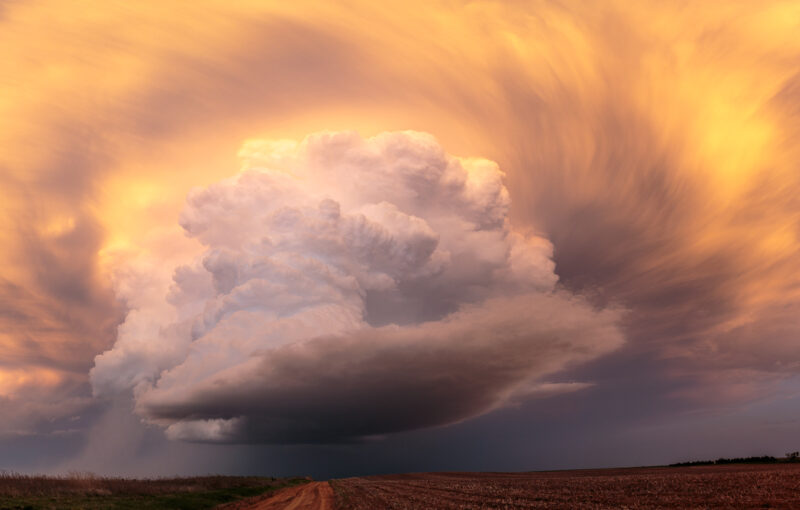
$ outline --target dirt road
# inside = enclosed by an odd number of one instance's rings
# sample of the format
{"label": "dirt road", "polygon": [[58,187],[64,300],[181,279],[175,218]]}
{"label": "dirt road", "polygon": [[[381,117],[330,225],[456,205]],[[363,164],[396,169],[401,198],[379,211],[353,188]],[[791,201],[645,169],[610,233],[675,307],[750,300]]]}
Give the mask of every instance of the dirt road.
{"label": "dirt road", "polygon": [[267,498],[250,503],[245,506],[236,506],[236,510],[333,510],[333,490],[327,482],[311,482],[302,485],[281,490]]}

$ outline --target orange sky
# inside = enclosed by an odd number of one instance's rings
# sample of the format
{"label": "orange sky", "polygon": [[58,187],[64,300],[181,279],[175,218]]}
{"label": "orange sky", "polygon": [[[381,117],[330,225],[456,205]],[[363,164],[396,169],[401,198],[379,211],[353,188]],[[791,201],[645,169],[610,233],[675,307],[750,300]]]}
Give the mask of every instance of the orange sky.
{"label": "orange sky", "polygon": [[800,301],[800,172],[797,140],[800,135],[800,3],[793,1],[703,3],[659,2],[343,2],[207,1],[187,5],[182,2],[9,2],[0,7],[0,280],[0,406],[15,417],[0,427],[0,435],[45,431],[93,404],[87,379],[96,355],[111,347],[127,306],[118,300],[121,273],[143,260],[156,260],[168,267],[200,251],[199,243],[183,236],[177,220],[188,192],[237,173],[242,163],[236,156],[247,139],[300,139],[319,130],[357,130],[363,137],[406,128],[431,133],[449,154],[495,160],[506,174],[515,228],[543,235],[555,245],[556,271],[564,288],[631,310],[624,323],[629,348],[670,377],[689,382],[668,397],[700,402],[748,402],[773,396],[777,382],[796,375]]}

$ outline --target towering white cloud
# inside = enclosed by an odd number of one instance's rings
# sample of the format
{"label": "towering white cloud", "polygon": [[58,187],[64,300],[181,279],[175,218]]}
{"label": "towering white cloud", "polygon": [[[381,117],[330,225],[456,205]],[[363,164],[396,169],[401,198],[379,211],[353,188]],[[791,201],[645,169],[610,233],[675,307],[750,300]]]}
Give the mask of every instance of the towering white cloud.
{"label": "towering white cloud", "polygon": [[510,202],[499,168],[492,161],[449,157],[429,134],[413,132],[385,133],[369,139],[347,132],[314,134],[301,143],[250,141],[240,151],[245,167],[239,175],[191,193],[181,219],[182,228],[206,247],[201,256],[176,267],[168,289],[157,268],[127,267],[118,278],[118,294],[132,307],[112,349],[97,357],[91,378],[97,394],[133,389],[140,415],[165,427],[169,437],[187,440],[293,442],[340,441],[459,421],[501,406],[517,393],[534,391],[543,377],[573,363],[589,360],[617,348],[622,342],[615,311],[596,311],[582,300],[557,289],[550,242],[513,231],[507,219]]}

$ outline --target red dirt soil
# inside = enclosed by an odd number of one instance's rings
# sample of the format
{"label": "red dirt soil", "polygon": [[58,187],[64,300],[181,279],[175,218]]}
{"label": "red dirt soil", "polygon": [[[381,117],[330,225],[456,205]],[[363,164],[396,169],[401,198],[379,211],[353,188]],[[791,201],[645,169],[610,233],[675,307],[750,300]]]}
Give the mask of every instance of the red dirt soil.
{"label": "red dirt soil", "polygon": [[233,506],[224,506],[226,510],[281,510],[333,510],[333,490],[327,482],[313,482],[281,490],[267,497],[253,501],[243,502]]}
{"label": "red dirt soil", "polygon": [[675,509],[706,508],[745,509],[766,508],[800,508],[800,464],[736,465],[667,468],[637,468],[526,473],[440,473],[376,476],[331,481],[335,495],[335,510],[423,509],[509,509],[513,508],[652,509],[670,508]]}

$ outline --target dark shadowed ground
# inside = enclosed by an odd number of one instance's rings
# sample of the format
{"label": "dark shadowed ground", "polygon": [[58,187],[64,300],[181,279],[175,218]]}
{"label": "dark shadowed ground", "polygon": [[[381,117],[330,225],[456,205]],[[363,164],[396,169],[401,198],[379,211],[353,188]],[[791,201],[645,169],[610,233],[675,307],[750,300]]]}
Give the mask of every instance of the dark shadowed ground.
{"label": "dark shadowed ground", "polygon": [[227,503],[254,497],[307,482],[305,478],[211,476],[187,478],[131,479],[99,477],[89,474],[77,474],[64,477],[52,477],[32,476],[0,472],[0,510],[101,510],[119,510],[208,509]]}
{"label": "dark shadowed ground", "polygon": [[353,478],[332,481],[338,510],[399,509],[497,509],[520,508],[645,509],[735,508],[740,509],[763,508],[800,508],[800,464],[778,464],[774,465],[743,465],[585,470],[529,473],[449,473],[415,474]]}
{"label": "dark shadowed ground", "polygon": [[776,462],[768,464],[726,464],[673,467],[654,467],[515,473],[419,473],[360,477],[313,482],[306,478],[279,479],[264,477],[211,477],[141,480],[79,476],[54,478],[0,475],[0,510],[67,509],[167,509],[272,510],[430,510],[571,508],[592,509],[783,509],[800,508],[800,463]]}

